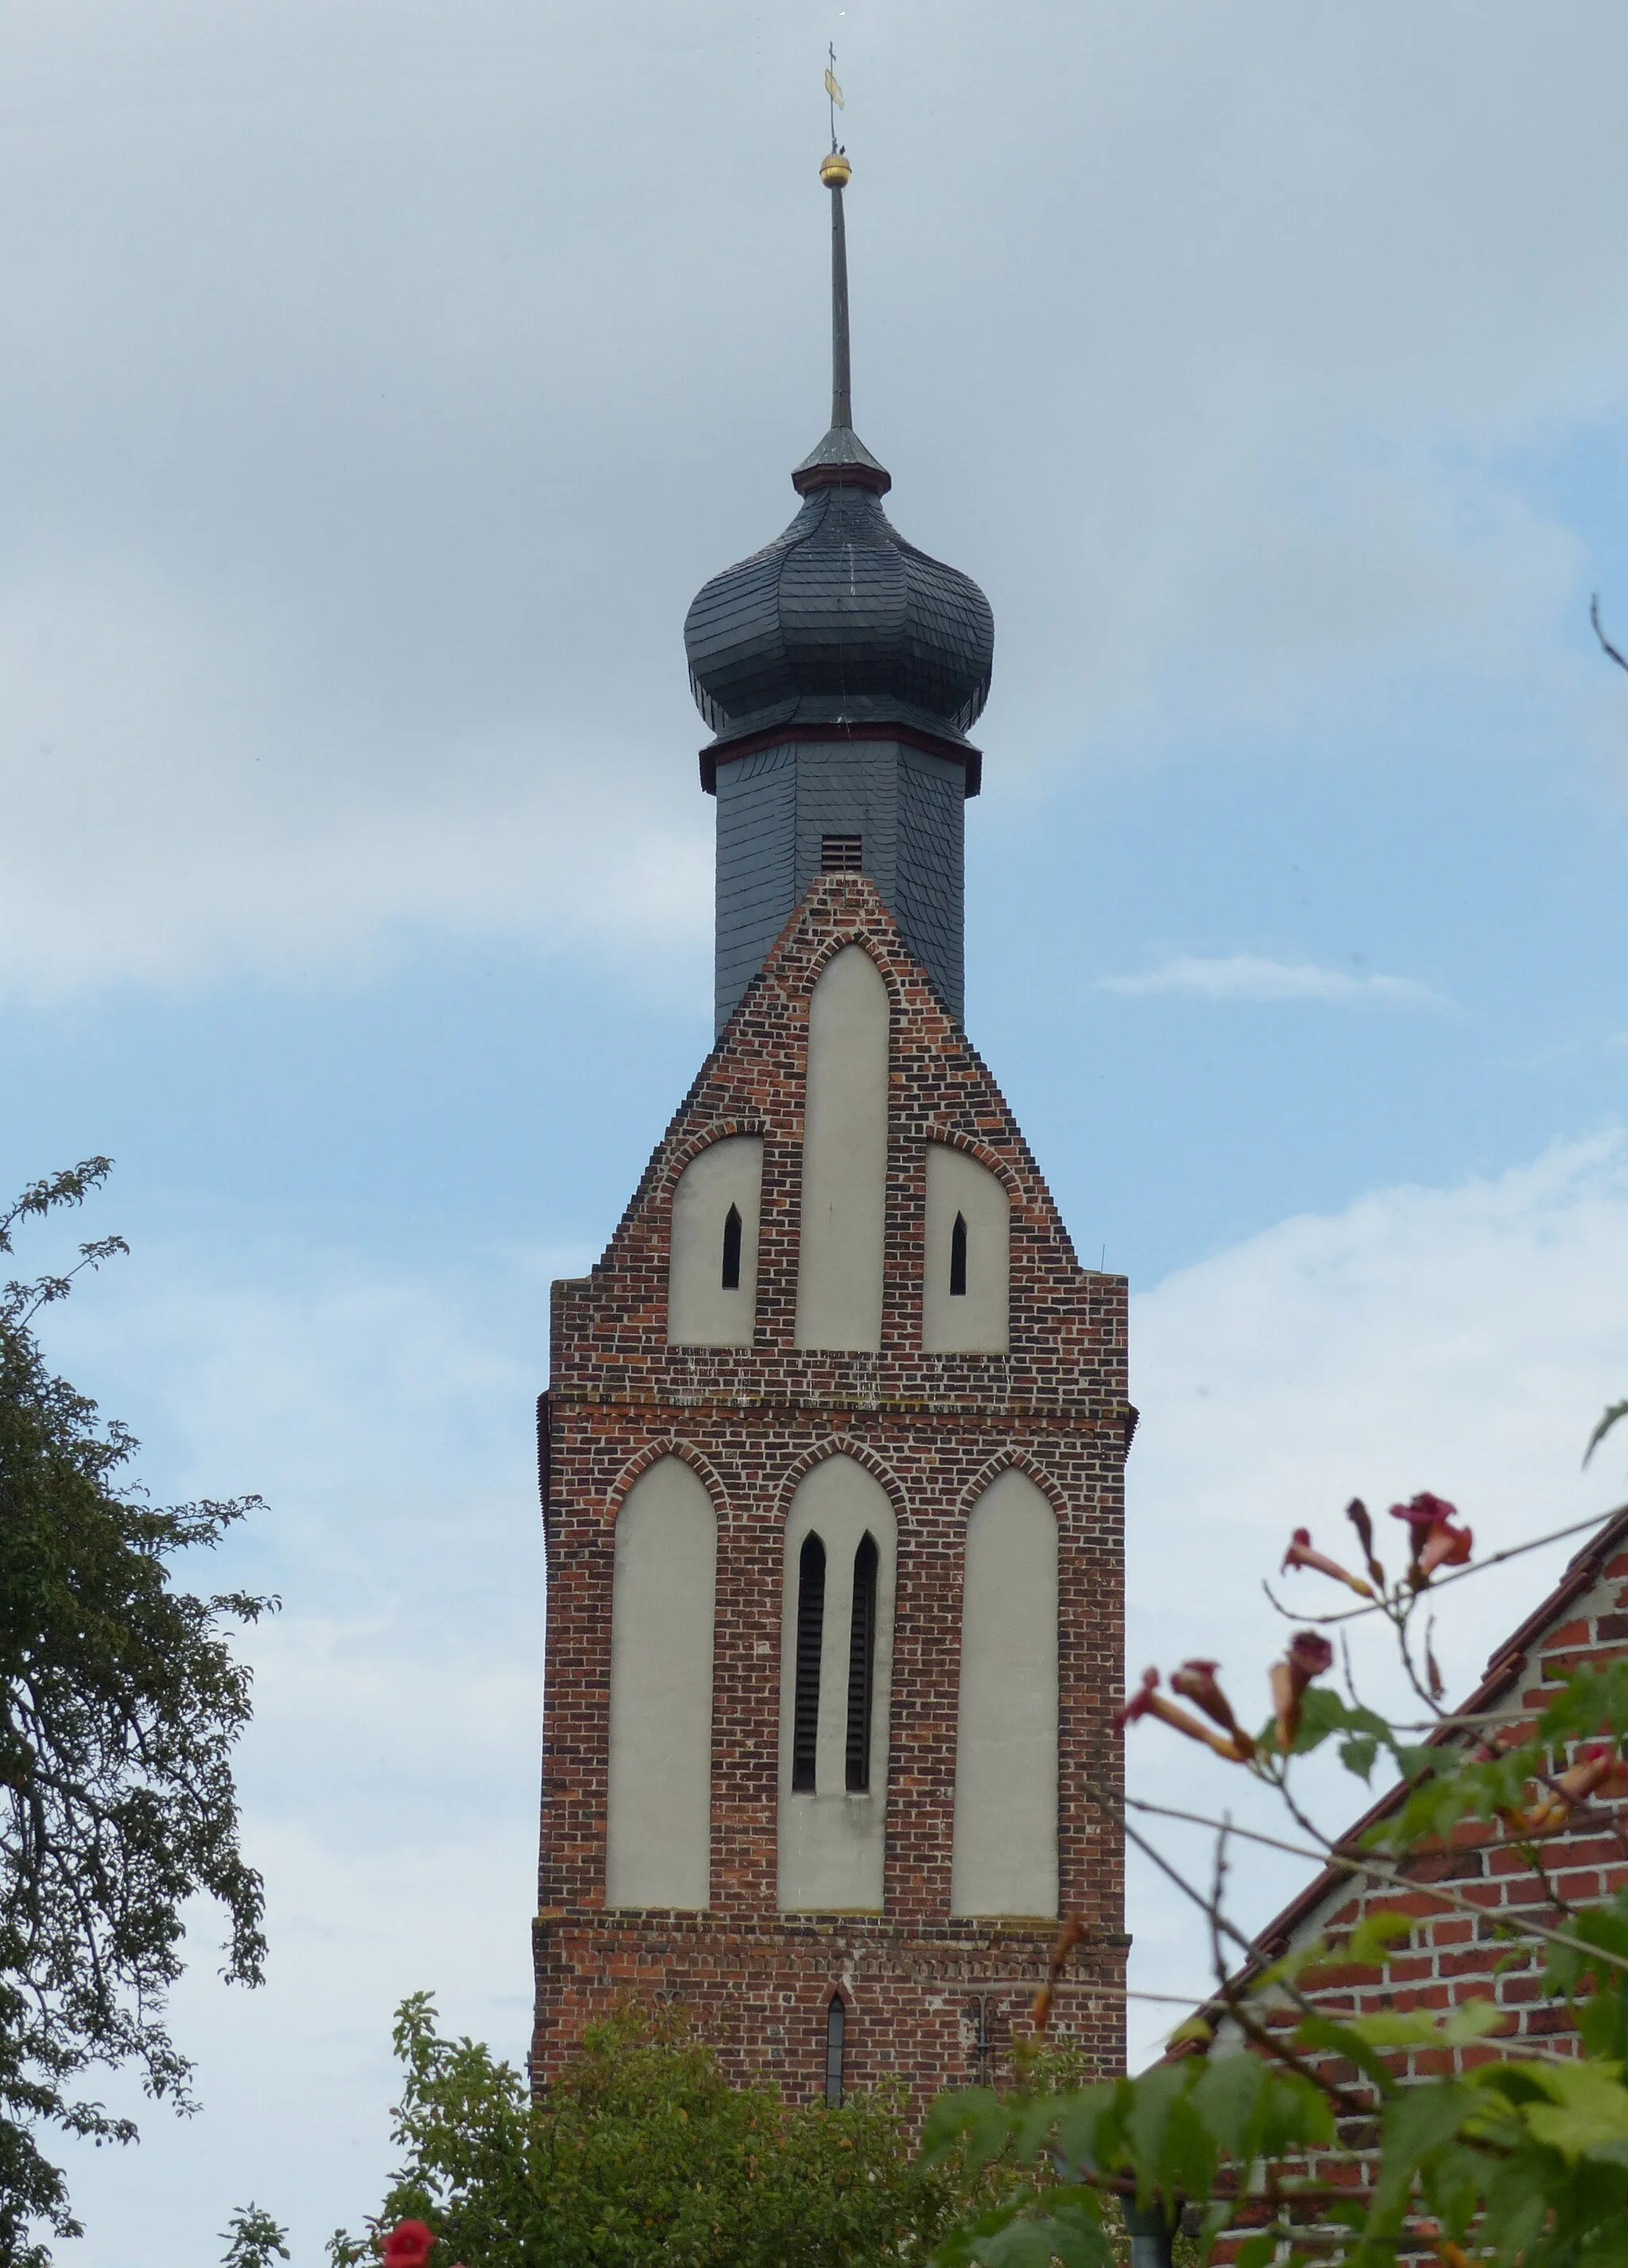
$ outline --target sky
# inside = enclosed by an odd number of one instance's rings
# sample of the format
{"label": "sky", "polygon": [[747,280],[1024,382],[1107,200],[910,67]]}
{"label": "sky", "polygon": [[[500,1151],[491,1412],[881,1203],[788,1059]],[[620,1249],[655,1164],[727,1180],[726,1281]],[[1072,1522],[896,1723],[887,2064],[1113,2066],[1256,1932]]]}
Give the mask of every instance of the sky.
{"label": "sky", "polygon": [[[107,1195],[22,1262],[118,1230],[133,1248],[48,1319],[52,1359],[138,1433],[156,1496],[260,1492],[269,1506],[205,1572],[280,1593],[283,1614],[249,1635],[257,1714],[240,1756],[247,1849],[266,1874],[272,1963],[259,1994],[220,1986],[207,1911],[173,2014],[205,2107],[182,2124],[149,2109],[139,2150],[75,2155],[83,2268],[214,2261],[229,2211],[254,2198],[289,2223],[297,2262],[377,2205],[389,2161],[390,2010],[411,1989],[512,2057],[524,2049],[542,1660],[531,1404],[546,1373],[547,1284],[594,1257],[710,1041],[711,825],[680,635],[693,591],[792,518],[788,473],[827,421],[824,50],[845,85],[857,428],[893,472],[895,524],[987,590],[998,625],[982,798],[969,808],[968,1029],[1012,1100],[1085,1257],[1131,1277],[1138,1436],[1128,1472],[1132,1666],[1214,1653],[1246,1693],[1278,1641],[1259,1586],[1296,1523],[1331,1543],[1345,1498],[1445,1493],[1495,1549],[1628,1496],[1622,1455],[1578,1460],[1601,1403],[1628,1388],[1628,681],[1594,642],[1589,599],[1628,651],[1628,18],[1609,0],[1138,0],[647,4],[328,0],[227,11],[191,0],[11,0],[0,23],[0,1152],[10,1188],[91,1152],[117,1160]],[[1461,1690],[1564,1560],[1564,1543],[1443,1597],[1440,1652]],[[1204,1990],[1202,1942],[1143,1868],[1129,1901],[1139,1991]],[[1141,1726],[1132,1766],[1202,1807],[1245,1800]],[[1239,1908],[1263,1919],[1300,1877],[1251,1859]],[[1138,2053],[1157,2047],[1160,2005],[1135,2009]]]}

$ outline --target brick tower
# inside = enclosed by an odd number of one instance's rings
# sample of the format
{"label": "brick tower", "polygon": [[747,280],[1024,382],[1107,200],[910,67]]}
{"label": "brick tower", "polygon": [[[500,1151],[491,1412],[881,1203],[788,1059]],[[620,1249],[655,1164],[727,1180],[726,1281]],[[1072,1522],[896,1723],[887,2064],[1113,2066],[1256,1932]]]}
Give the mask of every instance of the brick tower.
{"label": "brick tower", "polygon": [[715,737],[701,765],[718,806],[717,1041],[593,1271],[554,1287],[550,1384],[539,1411],[548,1563],[548,1669],[533,2074],[543,2085],[592,2017],[623,1995],[694,2010],[736,2071],[763,2070],[802,2099],[895,2076],[917,2095],[991,2076],[1045,1967],[1059,1913],[1079,1914],[1092,1933],[1059,1997],[1054,2028],[1109,2070],[1123,2067],[1122,1870],[1116,1823],[1094,1796],[1118,1782],[1118,1743],[1108,1727],[1121,1680],[1125,1282],[1082,1270],[1020,1131],[961,1026],[962,814],[981,762],[967,738],[989,690],[993,620],[976,585],[903,541],[880,509],[891,480],[851,426],[843,155],[821,166],[832,210],[834,378],[831,430],[792,475],[802,505],[784,536],[703,589],[686,623],[693,689]]}

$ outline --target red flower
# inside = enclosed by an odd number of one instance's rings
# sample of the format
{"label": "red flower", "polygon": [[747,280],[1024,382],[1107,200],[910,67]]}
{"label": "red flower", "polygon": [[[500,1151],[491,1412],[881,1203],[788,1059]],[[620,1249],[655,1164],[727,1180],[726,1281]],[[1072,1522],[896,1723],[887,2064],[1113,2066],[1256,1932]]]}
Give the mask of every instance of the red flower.
{"label": "red flower", "polygon": [[1419,1492],[1406,1505],[1391,1506],[1390,1514],[1409,1523],[1411,1552],[1410,1579],[1415,1587],[1422,1587],[1439,1566],[1463,1565],[1470,1556],[1474,1535],[1469,1527],[1455,1527],[1456,1506],[1428,1492]]}
{"label": "red flower", "polygon": [[[1204,1743],[1229,1762],[1245,1762],[1253,1751],[1253,1745],[1241,1731],[1225,1741],[1186,1711],[1158,1693],[1159,1674],[1156,1668],[1145,1669],[1139,1688],[1127,1697],[1114,1719],[1116,1727],[1121,1730],[1144,1715],[1152,1714],[1188,1737]],[[1195,1669],[1202,1665],[1190,1664],[1185,1667]]]}
{"label": "red flower", "polygon": [[1369,1583],[1353,1575],[1337,1562],[1312,1547],[1309,1529],[1304,1528],[1294,1529],[1280,1572],[1304,1566],[1324,1573],[1347,1586],[1365,1599],[1372,1600],[1375,1595]]}
{"label": "red flower", "polygon": [[1372,1521],[1361,1498],[1353,1498],[1346,1508],[1346,1516],[1356,1531],[1362,1546],[1367,1574],[1381,1592],[1386,1583],[1385,1570],[1374,1555]]}
{"label": "red flower", "polygon": [[1150,1668],[1144,1671],[1140,1686],[1127,1697],[1121,1708],[1116,1712],[1113,1721],[1116,1729],[1123,1731],[1130,1724],[1147,1713],[1153,1706],[1154,1690],[1159,1683],[1159,1674],[1156,1668]]}
{"label": "red flower", "polygon": [[1573,1765],[1556,1775],[1553,1786],[1541,1789],[1537,1804],[1523,1815],[1518,1815],[1508,1822],[1519,1832],[1538,1837],[1553,1831],[1565,1822],[1575,1805],[1586,1800],[1613,1775],[1616,1759],[1611,1746],[1592,1743],[1580,1750]]}
{"label": "red flower", "polygon": [[385,2239],[381,2253],[386,2268],[424,2268],[435,2242],[432,2232],[421,2220],[409,2219],[400,2222]]}
{"label": "red flower", "polygon": [[1427,1530],[1437,1524],[1450,1521],[1457,1517],[1457,1507],[1427,1491],[1420,1491],[1405,1505],[1392,1505],[1389,1516],[1404,1521],[1416,1531]]}
{"label": "red flower", "polygon": [[1332,1666],[1334,1653],[1332,1643],[1322,1634],[1311,1631],[1296,1632],[1289,1646],[1288,1657],[1300,1680],[1301,1689],[1314,1677],[1325,1673]]}
{"label": "red flower", "polygon": [[1252,1738],[1238,1725],[1234,1711],[1214,1675],[1219,1665],[1214,1660],[1193,1660],[1183,1663],[1171,1677],[1172,1690],[1194,1703],[1231,1735],[1234,1748],[1245,1758],[1253,1755],[1255,1745]]}
{"label": "red flower", "polygon": [[1285,1660],[1271,1666],[1270,1681],[1278,1727],[1279,1749],[1285,1754],[1291,1750],[1300,1724],[1303,1695],[1313,1678],[1326,1672],[1333,1661],[1332,1644],[1319,1633],[1300,1631],[1292,1638]]}

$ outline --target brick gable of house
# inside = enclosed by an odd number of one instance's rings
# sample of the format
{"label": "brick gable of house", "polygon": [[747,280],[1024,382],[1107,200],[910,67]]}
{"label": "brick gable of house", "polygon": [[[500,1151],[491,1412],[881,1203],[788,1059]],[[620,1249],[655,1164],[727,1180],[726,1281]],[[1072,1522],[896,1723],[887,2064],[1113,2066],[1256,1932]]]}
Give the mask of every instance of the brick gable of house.
{"label": "brick gable of house", "polygon": [[[1398,2079],[1450,2076],[1522,2048],[1575,2056],[1581,2047],[1565,2003],[1544,1993],[1543,1946],[1523,1932],[1529,1926],[1564,1926],[1563,1904],[1600,1904],[1628,1885],[1628,1791],[1620,1773],[1537,1845],[1542,1867],[1505,1828],[1467,1820],[1445,1841],[1404,1861],[1395,1882],[1361,1881],[1335,1867],[1323,1870],[1256,1938],[1254,1955],[1236,1980],[1247,1996],[1264,1966],[1324,1940],[1330,1957],[1300,1977],[1300,1994],[1336,2020],[1386,2010],[1443,2012],[1469,2000],[1492,2000],[1502,2013],[1497,2029],[1478,2043],[1397,2050],[1385,2058]],[[1619,1660],[1628,1650],[1628,1506],[1615,1513],[1573,1559],[1554,1590],[1492,1653],[1482,1682],[1456,1713],[1467,1719],[1492,1714],[1523,1738],[1569,1672]],[[1411,1926],[1382,1965],[1342,1959],[1340,1948],[1361,1918],[1379,1911],[1403,1916]],[[1355,2185],[1372,2177],[1374,2162],[1333,2155],[1308,2165],[1315,2180]],[[1360,2099],[1373,2101],[1370,2084],[1345,2060],[1308,2052],[1305,2059]],[[1338,2120],[1341,2150],[1367,2151],[1376,2138],[1372,2118],[1354,2116]],[[1349,1846],[1398,1805],[1401,1791],[1391,1791],[1342,1838]],[[1259,2007],[1268,2026],[1290,2029],[1298,2018],[1268,1991]],[[1224,2047],[1237,2036],[1219,2003],[1205,2010]],[[1441,1741],[1483,1738],[1487,1727],[1434,1736]]]}

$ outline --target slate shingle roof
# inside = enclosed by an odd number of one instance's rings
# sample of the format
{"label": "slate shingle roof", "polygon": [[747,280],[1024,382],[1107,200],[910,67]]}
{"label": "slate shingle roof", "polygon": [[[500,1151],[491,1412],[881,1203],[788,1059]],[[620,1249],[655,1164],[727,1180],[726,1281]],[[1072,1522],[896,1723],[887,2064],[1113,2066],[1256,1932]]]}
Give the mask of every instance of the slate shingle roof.
{"label": "slate shingle roof", "polygon": [[708,581],[691,605],[684,627],[692,689],[702,716],[722,741],[785,725],[900,723],[957,743],[982,711],[990,688],[994,620],[985,595],[969,578],[918,551],[896,532],[881,508],[879,488],[888,477],[851,431],[834,429],[793,475],[806,499],[792,523],[772,544]]}

